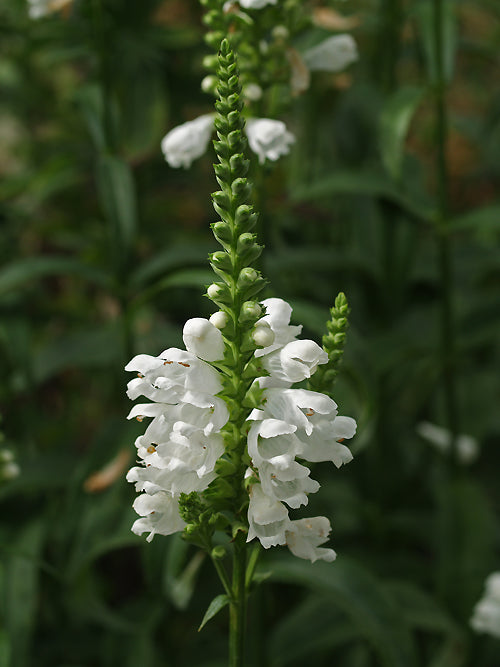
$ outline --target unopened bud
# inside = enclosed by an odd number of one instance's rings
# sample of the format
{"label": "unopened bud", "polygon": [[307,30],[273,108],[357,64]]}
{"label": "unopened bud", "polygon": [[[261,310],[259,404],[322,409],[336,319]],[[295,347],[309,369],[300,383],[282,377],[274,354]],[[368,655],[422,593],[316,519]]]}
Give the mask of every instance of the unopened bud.
{"label": "unopened bud", "polygon": [[261,98],[263,93],[262,89],[258,84],[254,83],[247,83],[243,88],[242,93],[244,98],[249,101],[257,101]]}
{"label": "unopened bud", "polygon": [[258,347],[267,347],[273,344],[275,337],[273,332],[267,323],[263,322],[257,326],[256,326],[252,334],[252,338],[255,343]]}
{"label": "unopened bud", "polygon": [[218,545],[212,549],[211,554],[212,559],[216,560],[220,560],[224,558],[226,555],[226,550],[222,545]]}
{"label": "unopened bud", "polygon": [[272,33],[273,38],[278,41],[284,41],[288,39],[289,37],[289,30],[283,25],[278,25],[273,28]]}
{"label": "unopened bud", "polygon": [[228,314],[222,311],[218,311],[210,316],[209,320],[213,326],[220,330],[224,328],[227,324],[228,320]]}
{"label": "unopened bud", "polygon": [[221,296],[222,292],[221,286],[215,283],[213,283],[208,287],[207,292],[207,293],[210,298],[217,298],[217,297]]}
{"label": "unopened bud", "polygon": [[254,320],[260,317],[262,313],[262,309],[260,305],[255,301],[247,301],[242,305],[239,317],[240,321]]}
{"label": "unopened bud", "polygon": [[240,271],[237,283],[238,288],[245,287],[250,285],[257,280],[259,276],[256,270],[250,267],[246,267]]}

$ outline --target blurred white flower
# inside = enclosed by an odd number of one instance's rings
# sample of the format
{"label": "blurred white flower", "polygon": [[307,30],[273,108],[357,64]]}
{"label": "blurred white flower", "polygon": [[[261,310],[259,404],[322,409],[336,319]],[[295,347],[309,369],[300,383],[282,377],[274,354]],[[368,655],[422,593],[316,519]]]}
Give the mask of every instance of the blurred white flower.
{"label": "blurred white flower", "polygon": [[0,480],[7,481],[11,480],[19,476],[20,472],[20,468],[16,461],[15,461],[13,452],[10,449],[4,448],[0,450]]}
{"label": "blurred white flower", "polygon": [[356,42],[350,34],[341,34],[329,37],[317,45],[305,51],[302,57],[305,64],[312,71],[339,72],[358,59],[358,54]]}
{"label": "blurred white flower", "polygon": [[311,560],[312,563],[319,559],[329,562],[335,560],[336,554],[332,549],[320,548],[320,545],[327,541],[331,531],[330,522],[326,517],[318,516],[320,517],[307,518],[290,522],[290,524],[286,532],[286,543],[292,553],[298,557]]}
{"label": "blurred white flower", "polygon": [[[449,430],[438,426],[429,422],[420,422],[416,428],[417,433],[425,440],[443,454],[450,453],[452,442],[452,436]],[[464,465],[472,464],[477,458],[479,454],[479,446],[476,439],[468,435],[461,434],[456,437],[456,445],[458,461]]]}
{"label": "blurred white flower", "polygon": [[[181,167],[188,168],[194,160],[203,155],[207,150],[214,127],[215,114],[206,114],[175,127],[166,134],[161,143],[161,148],[165,158],[170,166],[176,168]],[[263,163],[267,159],[274,161],[289,152],[289,147],[295,140],[294,136],[287,130],[285,125],[282,121],[263,118],[251,118],[247,120],[245,129],[250,147],[259,157],[259,162]]]}
{"label": "blurred white flower", "polygon": [[37,19],[54,12],[61,10],[72,2],[72,0],[28,0],[28,11],[30,18]]}
{"label": "blurred white flower", "polygon": [[489,634],[496,638],[500,639],[500,572],[494,572],[486,579],[484,595],[479,601],[474,608],[472,617],[470,621],[471,627],[477,632]]}
{"label": "blurred white flower", "polygon": [[264,7],[267,5],[276,5],[278,0],[239,0],[239,5],[245,9],[259,9]]}
{"label": "blurred white flower", "polygon": [[136,520],[132,526],[132,530],[135,534],[140,535],[145,532],[149,532],[147,539],[148,543],[152,540],[155,534],[168,535],[183,530],[185,523],[179,515],[178,498],[164,492],[160,491],[152,495],[144,494],[137,497],[133,504],[133,508],[141,518]]}
{"label": "blurred white flower", "polygon": [[200,116],[193,120],[184,123],[172,129],[163,139],[161,143],[161,148],[165,158],[170,166],[176,168],[181,167],[188,168],[192,163],[196,159],[205,153],[208,147],[214,128],[214,114],[212,113]]}
{"label": "blurred white flower", "polygon": [[282,121],[264,118],[260,119],[251,118],[247,120],[246,131],[250,147],[258,156],[261,164],[267,159],[275,161],[281,156],[289,153],[290,146],[295,140],[294,136],[287,130],[285,125]]}
{"label": "blurred white flower", "polygon": [[247,542],[257,537],[264,548],[284,544],[286,541],[285,532],[290,522],[288,518],[288,511],[285,506],[274,498],[267,496],[263,491],[260,483],[253,483],[249,489],[250,499],[248,512],[249,530]]}

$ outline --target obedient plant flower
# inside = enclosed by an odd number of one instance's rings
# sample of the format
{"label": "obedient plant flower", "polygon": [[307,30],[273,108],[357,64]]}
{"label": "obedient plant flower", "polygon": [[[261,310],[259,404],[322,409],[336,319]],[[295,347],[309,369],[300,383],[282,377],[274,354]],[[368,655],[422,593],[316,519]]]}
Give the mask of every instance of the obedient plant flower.
{"label": "obedient plant flower", "polygon": [[[188,168],[194,160],[202,156],[207,150],[214,128],[215,114],[206,114],[178,126],[168,132],[161,142],[162,151],[166,160],[170,166],[176,168],[181,167]],[[264,118],[249,119],[245,128],[250,148],[258,155],[260,164],[266,160],[275,161],[289,152],[290,146],[295,140],[294,136],[287,130],[285,125],[282,121]]]}
{"label": "obedient plant flower", "polygon": [[260,9],[268,5],[276,5],[279,0],[238,0],[241,7],[245,9]]}
{"label": "obedient plant flower", "polygon": [[[246,177],[250,164],[243,154],[249,143],[261,161],[275,160],[288,151],[292,138],[281,121],[251,119],[244,128],[242,92],[234,56],[226,39],[222,42],[219,55],[217,114],[204,116],[169,133],[163,143],[167,159],[173,165],[186,166],[206,148],[213,126],[218,134],[214,146],[219,161],[214,167],[220,189],[211,196],[219,218],[211,227],[222,249],[210,255],[210,264],[219,279],[207,288],[207,295],[216,307],[209,319],[196,317],[187,321],[182,332],[185,349],[168,348],[157,357],[139,353],[125,367],[138,375],[128,382],[127,395],[133,400],[143,395],[150,401],[133,406],[128,418],[151,421],[136,441],[137,463],[126,475],[139,494],[133,505],[139,517],[132,526],[133,532],[152,540],[155,534],[166,535],[183,531],[183,537],[209,553],[227,594],[218,597],[216,606],[230,604],[230,665],[240,665],[242,633],[245,604],[259,549],[285,545],[299,559],[334,561],[336,552],[324,546],[332,529],[327,517],[292,518],[289,514],[308,505],[310,494],[318,492],[321,486],[312,476],[308,463],[328,462],[339,468],[353,458],[344,441],[354,435],[357,426],[352,418],[339,416],[336,402],[327,392],[341,353],[346,326],[347,304],[342,294],[337,299],[322,347],[312,340],[299,338],[303,327],[290,324],[292,307],[280,298],[260,299],[266,281],[253,266],[262,249],[253,233],[257,216],[251,204],[251,185]],[[267,3],[242,1],[241,5],[257,9]],[[228,574],[225,555],[232,554],[232,577]],[[252,556],[247,559],[247,545],[253,541]]]}
{"label": "obedient plant flower", "polygon": [[479,601],[474,608],[473,615],[470,621],[471,626],[476,632],[489,634],[496,638],[500,639],[500,572],[494,572],[486,579],[484,595]]}

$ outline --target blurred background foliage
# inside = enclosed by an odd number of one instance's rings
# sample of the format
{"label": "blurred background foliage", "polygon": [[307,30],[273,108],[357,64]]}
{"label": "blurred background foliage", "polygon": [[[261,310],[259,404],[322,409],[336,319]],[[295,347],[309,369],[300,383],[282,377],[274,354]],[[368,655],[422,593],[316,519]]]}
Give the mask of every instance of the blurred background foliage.
{"label": "blurred background foliage", "polygon": [[[306,334],[319,340],[337,291],[346,292],[352,312],[344,365],[335,392],[341,413],[358,418],[353,464],[340,471],[325,466],[316,472],[323,488],[306,511],[332,517],[336,564],[309,564],[276,549],[262,555],[262,575],[272,574],[251,600],[247,664],[262,667],[294,667],[309,663],[342,667],[499,667],[499,641],[470,633],[468,621],[489,572],[500,567],[500,448],[499,300],[500,276],[500,94],[498,90],[500,7],[495,0],[452,0],[445,3],[443,58],[449,126],[445,154],[448,194],[445,227],[440,222],[435,96],[438,86],[431,0],[327,0],[308,3],[316,20],[300,37],[306,45],[347,27],[357,40],[361,59],[345,73],[314,73],[309,91],[294,98],[285,121],[297,140],[288,158],[255,174],[268,293],[290,300]],[[168,168],[159,149],[162,136],[175,125],[211,110],[212,99],[201,91],[204,28],[198,0],[78,0],[39,20],[30,20],[25,0],[0,0],[0,391],[3,439],[21,472],[0,482],[0,664],[15,667],[105,667],[109,666],[220,667],[225,664],[225,620],[222,614],[197,634],[206,606],[219,591],[210,564],[176,535],[146,543],[131,533],[133,491],[123,477],[133,458],[136,425],[127,423],[124,363],[137,351],[153,354],[180,343],[184,319],[211,312],[202,292],[211,279],[206,258],[215,245],[208,224],[216,219],[208,195],[216,187],[209,154],[184,171]],[[478,458],[460,466],[417,434],[423,420],[450,428],[443,369],[451,372],[455,405],[452,428],[478,440]],[[442,310],[448,294],[453,306],[451,353],[443,343]],[[443,243],[451,257],[448,279],[441,263]]]}

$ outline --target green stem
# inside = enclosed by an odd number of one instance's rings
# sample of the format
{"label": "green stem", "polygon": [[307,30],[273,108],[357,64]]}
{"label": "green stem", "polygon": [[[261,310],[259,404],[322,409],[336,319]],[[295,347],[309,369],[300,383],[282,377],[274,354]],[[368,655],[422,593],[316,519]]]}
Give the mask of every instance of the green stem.
{"label": "green stem", "polygon": [[243,667],[244,663],[244,644],[246,617],[246,607],[247,601],[245,580],[246,574],[246,548],[245,533],[239,532],[234,541],[233,564],[233,594],[230,606],[229,647],[229,667]]}
{"label": "green stem", "polygon": [[454,326],[452,252],[450,235],[448,189],[448,173],[446,153],[448,122],[446,103],[446,87],[443,58],[443,0],[435,0],[433,4],[434,12],[434,32],[436,60],[435,102],[436,122],[437,148],[436,160],[437,174],[438,246],[441,293],[441,352],[443,364],[443,384],[447,424],[452,436],[451,461],[456,463],[456,438],[458,431],[458,417],[455,364],[456,354],[456,344]]}
{"label": "green stem", "polygon": [[230,597],[232,597],[232,590],[230,581],[226,571],[223,564],[219,560],[215,558],[211,558],[214,566],[219,576],[219,578],[225,590],[226,594]]}

